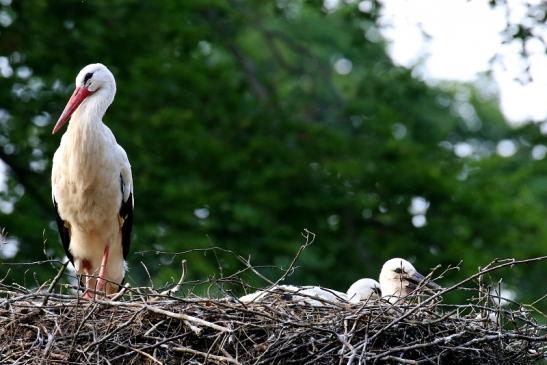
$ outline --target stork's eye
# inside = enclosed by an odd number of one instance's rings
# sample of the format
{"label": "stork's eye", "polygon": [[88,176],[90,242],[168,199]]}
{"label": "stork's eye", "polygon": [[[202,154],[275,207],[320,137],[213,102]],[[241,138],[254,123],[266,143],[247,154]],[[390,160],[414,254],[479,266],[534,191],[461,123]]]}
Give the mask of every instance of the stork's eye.
{"label": "stork's eye", "polygon": [[396,271],[394,272],[400,274],[404,271],[403,270],[402,268],[397,268],[393,271]]}
{"label": "stork's eye", "polygon": [[86,73],[86,74],[83,81],[85,85],[86,82],[87,83],[88,80],[91,79],[92,75],[93,77],[93,73],[91,72],[90,72]]}

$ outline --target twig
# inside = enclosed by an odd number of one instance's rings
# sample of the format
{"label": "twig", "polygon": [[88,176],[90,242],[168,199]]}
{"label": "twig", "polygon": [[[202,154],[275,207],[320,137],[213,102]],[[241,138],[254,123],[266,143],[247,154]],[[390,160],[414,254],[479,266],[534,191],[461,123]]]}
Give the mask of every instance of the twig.
{"label": "twig", "polygon": [[314,242],[316,235],[312,232],[305,228],[303,232],[301,233],[305,240],[305,241],[299,248],[288,267],[278,280],[276,281],[274,285],[277,285],[285,279],[292,271],[295,264],[305,249]]}
{"label": "twig", "polygon": [[113,331],[109,331],[106,335],[90,344],[84,349],[84,352],[88,352],[92,347],[100,345],[102,343],[110,338],[118,332],[132,324],[137,316],[142,313],[142,311],[145,309],[141,309],[136,312],[132,315],[130,319],[116,327]]}
{"label": "twig", "polygon": [[192,348],[184,347],[175,347],[171,349],[174,351],[188,353],[195,355],[198,355],[203,357],[207,360],[212,360],[216,362],[221,363],[241,364],[241,363],[234,359],[223,356],[215,355],[210,354],[191,349]]}
{"label": "twig", "polygon": [[[47,292],[51,293],[58,282],[62,276],[65,270],[68,265],[69,261],[67,260],[61,267],[49,286]],[[42,307],[46,305],[49,299],[49,296],[45,296],[42,303]]]}

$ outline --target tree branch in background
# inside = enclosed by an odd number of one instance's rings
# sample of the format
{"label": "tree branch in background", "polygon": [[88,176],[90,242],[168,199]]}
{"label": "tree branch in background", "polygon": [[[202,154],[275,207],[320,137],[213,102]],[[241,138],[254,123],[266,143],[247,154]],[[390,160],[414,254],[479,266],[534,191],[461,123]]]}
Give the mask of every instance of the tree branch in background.
{"label": "tree branch in background", "polygon": [[270,96],[268,91],[258,78],[256,70],[256,67],[251,59],[247,57],[241,48],[235,44],[229,44],[228,48],[238,63],[242,67],[245,76],[251,88],[260,101],[267,103],[270,101]]}

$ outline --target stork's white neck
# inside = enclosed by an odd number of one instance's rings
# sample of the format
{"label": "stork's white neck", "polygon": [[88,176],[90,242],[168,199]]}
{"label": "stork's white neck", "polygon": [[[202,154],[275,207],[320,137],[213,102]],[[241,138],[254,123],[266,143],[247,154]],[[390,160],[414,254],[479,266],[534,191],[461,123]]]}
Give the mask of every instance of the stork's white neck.
{"label": "stork's white neck", "polygon": [[74,155],[70,157],[76,169],[83,170],[88,169],[92,166],[94,162],[101,158],[104,144],[106,140],[105,129],[102,119],[106,111],[113,100],[115,91],[108,88],[101,88],[86,98],[74,113],[69,123],[66,133],[67,142],[70,146],[69,149]]}
{"label": "stork's white neck", "polygon": [[88,128],[98,124],[101,124],[103,116],[113,100],[115,91],[105,86],[89,96],[84,100],[73,114],[71,122],[69,123],[69,127],[76,129]]}

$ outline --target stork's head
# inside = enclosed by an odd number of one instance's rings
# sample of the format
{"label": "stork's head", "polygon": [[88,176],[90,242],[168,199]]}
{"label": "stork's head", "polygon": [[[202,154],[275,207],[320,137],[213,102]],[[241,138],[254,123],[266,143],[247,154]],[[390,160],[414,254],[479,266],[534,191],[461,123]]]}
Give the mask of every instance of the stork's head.
{"label": "stork's head", "polygon": [[[412,293],[425,278],[423,275],[418,272],[410,262],[400,258],[394,258],[387,261],[383,266],[380,275],[380,285],[383,296],[388,298],[389,301],[394,302],[400,298]],[[432,281],[425,281],[422,285],[434,289],[438,289],[441,287]]]}
{"label": "stork's head", "polygon": [[78,74],[75,81],[76,88],[64,109],[52,132],[53,134],[60,130],[68,121],[72,115],[85,100],[95,98],[103,104],[105,110],[112,103],[116,90],[116,83],[113,75],[107,67],[99,63],[86,65]]}
{"label": "stork's head", "polygon": [[347,292],[347,297],[350,303],[357,304],[361,301],[367,301],[367,300],[381,297],[380,284],[375,280],[368,278],[363,278],[365,279],[360,279],[353,283],[349,288]]}

